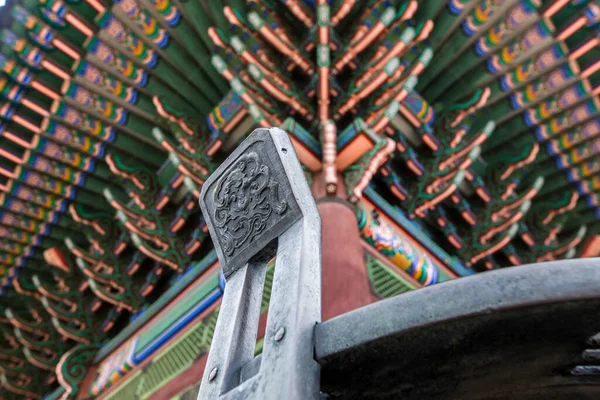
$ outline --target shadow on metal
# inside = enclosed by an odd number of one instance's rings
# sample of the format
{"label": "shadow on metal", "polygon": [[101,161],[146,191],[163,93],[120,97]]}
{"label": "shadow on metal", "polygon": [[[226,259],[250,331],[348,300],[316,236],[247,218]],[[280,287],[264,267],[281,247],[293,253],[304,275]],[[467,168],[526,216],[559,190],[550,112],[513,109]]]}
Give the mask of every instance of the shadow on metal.
{"label": "shadow on metal", "polygon": [[529,265],[480,274],[421,289],[379,302],[340,316],[316,326],[316,356],[322,368],[321,389],[335,399],[459,399],[463,400],[496,399],[600,399],[600,378],[588,373],[575,375],[573,369],[586,364],[582,354],[592,336],[600,331],[600,259],[583,259]]}

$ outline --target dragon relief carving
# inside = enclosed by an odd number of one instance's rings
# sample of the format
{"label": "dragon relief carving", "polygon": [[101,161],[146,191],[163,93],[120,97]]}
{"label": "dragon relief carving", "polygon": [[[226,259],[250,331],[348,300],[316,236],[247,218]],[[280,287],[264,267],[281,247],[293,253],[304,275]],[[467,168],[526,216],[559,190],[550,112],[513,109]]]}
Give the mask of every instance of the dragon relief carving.
{"label": "dragon relief carving", "polygon": [[262,162],[257,152],[250,152],[240,157],[232,166],[228,172],[220,179],[214,192],[213,197],[215,207],[213,219],[221,237],[223,252],[230,257],[235,251],[246,243],[252,242],[256,236],[263,232],[274,212],[278,215],[283,215],[289,207],[287,201],[279,199],[279,183],[273,178],[271,169]]}

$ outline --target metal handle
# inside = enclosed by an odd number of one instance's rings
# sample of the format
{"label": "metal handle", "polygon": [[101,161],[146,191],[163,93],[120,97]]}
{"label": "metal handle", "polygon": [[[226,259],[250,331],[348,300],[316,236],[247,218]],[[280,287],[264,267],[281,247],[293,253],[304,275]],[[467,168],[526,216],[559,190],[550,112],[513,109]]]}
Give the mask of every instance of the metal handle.
{"label": "metal handle", "polygon": [[[314,342],[314,327],[321,319],[321,224],[317,208],[290,140],[285,132],[277,128],[255,130],[228,158],[203,185],[200,203],[227,281],[213,340],[201,385],[198,399],[318,399],[320,370],[313,356]],[[277,256],[262,355],[255,358],[254,353],[267,262]]]}

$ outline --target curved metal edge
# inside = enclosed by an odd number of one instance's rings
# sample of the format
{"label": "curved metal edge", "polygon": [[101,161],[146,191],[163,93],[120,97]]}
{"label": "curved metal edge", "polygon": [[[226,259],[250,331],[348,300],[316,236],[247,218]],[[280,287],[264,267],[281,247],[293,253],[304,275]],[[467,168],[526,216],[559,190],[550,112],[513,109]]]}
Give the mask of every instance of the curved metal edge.
{"label": "curved metal edge", "polygon": [[385,336],[435,323],[543,303],[556,303],[566,301],[600,298],[600,258],[562,261],[534,264],[483,273],[424,288],[372,304],[339,316],[316,326],[315,331],[315,352],[317,361],[323,364],[330,357],[356,346],[364,344]]}

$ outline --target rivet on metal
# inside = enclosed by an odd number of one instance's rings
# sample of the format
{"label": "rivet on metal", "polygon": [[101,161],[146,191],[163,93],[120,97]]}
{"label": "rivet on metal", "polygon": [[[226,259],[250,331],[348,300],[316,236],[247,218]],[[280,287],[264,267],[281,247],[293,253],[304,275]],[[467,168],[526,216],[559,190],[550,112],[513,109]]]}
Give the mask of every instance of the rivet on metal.
{"label": "rivet on metal", "polygon": [[214,380],[216,377],[218,373],[218,368],[216,367],[211,370],[211,371],[208,378],[209,380],[209,382]]}
{"label": "rivet on metal", "polygon": [[279,328],[279,329],[275,334],[274,339],[277,343],[278,342],[284,337],[285,333],[285,329],[282,327],[283,328]]}

